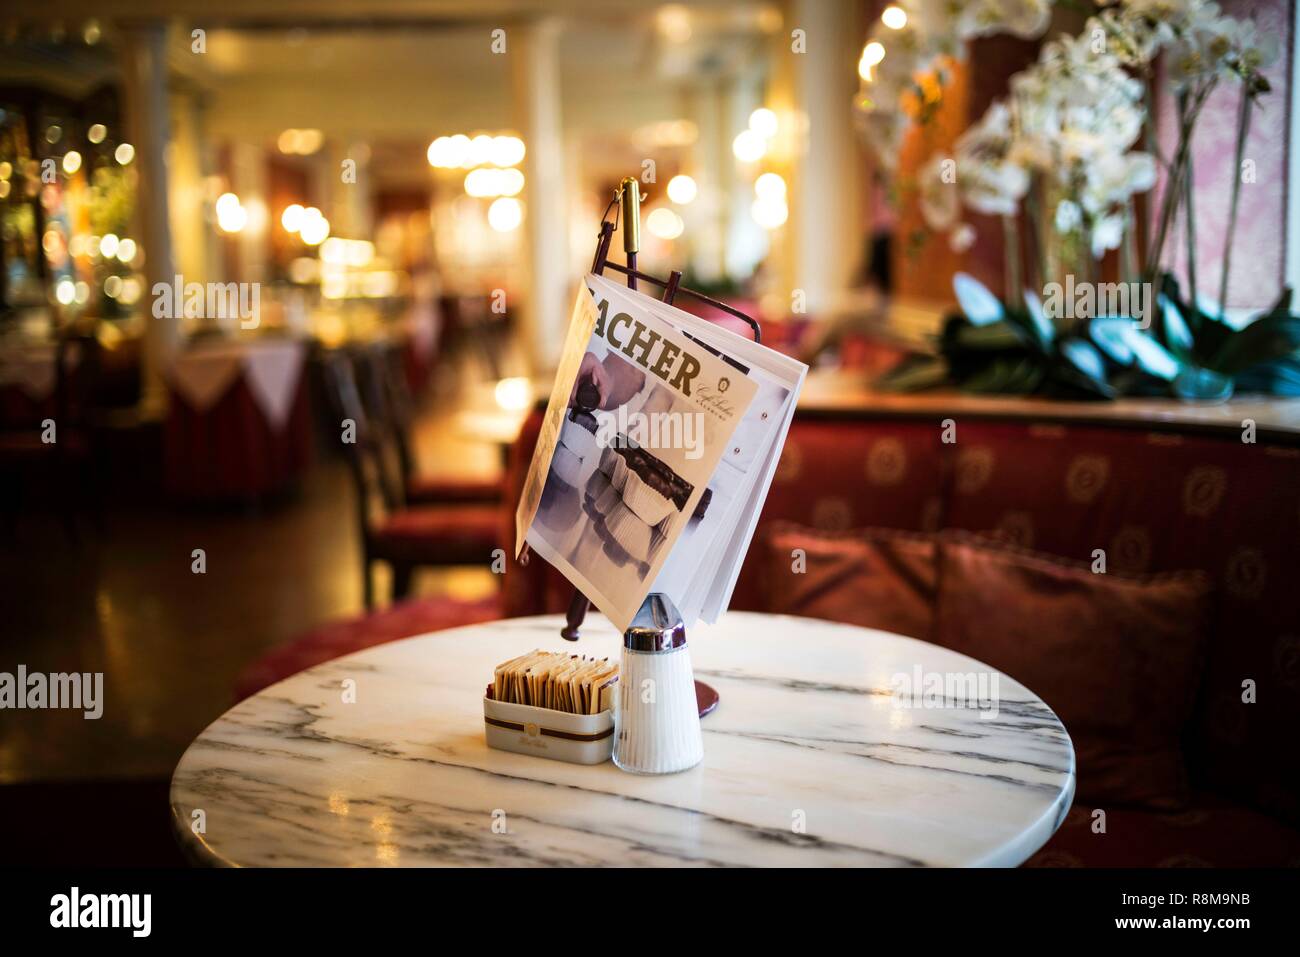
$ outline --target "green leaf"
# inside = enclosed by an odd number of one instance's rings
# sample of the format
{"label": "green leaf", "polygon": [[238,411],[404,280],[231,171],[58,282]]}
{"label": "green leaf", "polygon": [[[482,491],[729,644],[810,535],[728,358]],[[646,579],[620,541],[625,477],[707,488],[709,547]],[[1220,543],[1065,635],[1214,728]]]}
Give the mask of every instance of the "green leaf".
{"label": "green leaf", "polygon": [[1274,312],[1260,317],[1236,333],[1225,339],[1205,364],[1207,368],[1229,375],[1234,375],[1254,365],[1289,356],[1300,349],[1300,317]]}
{"label": "green leaf", "polygon": [[1245,370],[1236,377],[1236,384],[1239,392],[1254,392],[1287,397],[1300,397],[1300,358],[1288,357],[1257,365]]}
{"label": "green leaf", "polygon": [[1046,315],[1040,298],[1031,290],[1026,289],[1023,294],[1024,300],[1024,315],[1035,340],[1045,352],[1050,349],[1056,337],[1056,331],[1052,322]]}
{"label": "green leaf", "polygon": [[982,394],[1030,394],[1036,390],[1046,375],[1046,368],[1039,357],[1027,355],[1019,358],[1004,357],[992,360],[960,383],[962,390]]}
{"label": "green leaf", "polygon": [[953,278],[954,293],[966,317],[972,325],[981,326],[996,322],[1005,316],[1005,307],[989,289],[973,277],[963,272],[957,272]]}
{"label": "green leaf", "polygon": [[924,357],[908,357],[878,377],[875,383],[876,387],[886,391],[914,392],[943,385],[949,380],[949,366],[942,358],[926,356]]}
{"label": "green leaf", "polygon": [[[1178,312],[1184,323],[1194,337],[1199,323],[1200,313],[1188,303],[1182,299],[1178,282],[1171,273],[1165,272],[1162,278],[1160,293]],[[1161,341],[1167,344],[1166,332],[1161,328]],[[1163,319],[1162,315],[1157,311],[1157,317]]]}
{"label": "green leaf", "polygon": [[1106,371],[1104,359],[1099,351],[1090,343],[1081,338],[1070,338],[1060,342],[1060,351],[1064,360],[1080,374],[1094,383],[1104,384]]}

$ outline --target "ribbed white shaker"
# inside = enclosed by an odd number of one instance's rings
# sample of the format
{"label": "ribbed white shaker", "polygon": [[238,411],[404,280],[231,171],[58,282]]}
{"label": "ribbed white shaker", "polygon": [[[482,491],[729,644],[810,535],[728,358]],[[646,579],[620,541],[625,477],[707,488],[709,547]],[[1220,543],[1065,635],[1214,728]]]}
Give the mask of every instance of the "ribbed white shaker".
{"label": "ribbed white shaker", "polygon": [[655,592],[647,597],[624,635],[619,683],[619,705],[615,718],[614,763],[625,771],[648,774],[672,773],[693,767],[703,759],[703,747],[693,673],[686,641],[686,631],[679,612],[667,596]]}

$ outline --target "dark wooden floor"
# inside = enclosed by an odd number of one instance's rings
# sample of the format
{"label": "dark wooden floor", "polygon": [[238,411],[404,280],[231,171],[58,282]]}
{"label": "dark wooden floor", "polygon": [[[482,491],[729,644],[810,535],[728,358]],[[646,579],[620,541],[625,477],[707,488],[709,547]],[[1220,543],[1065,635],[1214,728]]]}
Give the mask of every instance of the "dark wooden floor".
{"label": "dark wooden floor", "polygon": [[[201,730],[231,705],[234,678],[256,656],[322,622],[361,611],[362,593],[352,488],[342,460],[322,454],[295,494],[255,509],[241,506],[198,508],[170,504],[153,495],[133,496],[110,492],[102,532],[83,528],[79,543],[71,542],[58,516],[47,507],[24,508],[12,532],[0,542],[0,671],[14,672],[21,663],[31,672],[103,671],[105,706],[100,720],[86,720],[79,711],[0,711],[0,863],[29,863],[9,855],[35,833],[86,813],[103,822],[103,812],[138,830],[135,836],[100,843],[105,856],[86,855],[85,842],[31,844],[52,849],[47,863],[175,863],[166,810],[166,781],[184,749]],[[422,459],[451,464],[457,474],[484,474],[497,468],[497,447],[464,440],[444,416],[423,419],[418,437]],[[416,592],[480,597],[495,587],[488,570],[427,573],[415,582]],[[206,550],[207,573],[193,574],[191,554],[196,547]],[[388,595],[383,571],[376,577],[381,601]]]}

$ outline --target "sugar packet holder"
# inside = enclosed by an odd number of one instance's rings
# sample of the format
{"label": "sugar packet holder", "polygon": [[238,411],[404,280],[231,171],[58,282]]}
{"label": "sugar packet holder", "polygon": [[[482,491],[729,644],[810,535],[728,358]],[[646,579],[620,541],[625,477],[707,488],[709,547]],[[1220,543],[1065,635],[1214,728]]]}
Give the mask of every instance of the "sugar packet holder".
{"label": "sugar packet holder", "polygon": [[612,709],[592,715],[568,713],[551,709],[495,700],[493,687],[488,685],[483,701],[486,743],[490,748],[585,765],[599,764],[611,758],[614,741],[614,717]]}

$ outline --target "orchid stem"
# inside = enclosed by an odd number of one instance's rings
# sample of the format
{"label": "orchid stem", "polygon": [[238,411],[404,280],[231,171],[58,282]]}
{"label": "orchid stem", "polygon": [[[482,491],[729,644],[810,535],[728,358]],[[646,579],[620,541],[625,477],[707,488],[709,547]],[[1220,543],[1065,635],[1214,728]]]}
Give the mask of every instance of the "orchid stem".
{"label": "orchid stem", "polygon": [[1003,215],[1005,258],[1006,270],[1005,277],[1006,289],[1005,295],[1007,303],[1015,303],[1023,296],[1021,273],[1019,229],[1015,214]]}
{"label": "orchid stem", "polygon": [[1248,86],[1243,84],[1239,113],[1229,217],[1226,233],[1220,288],[1218,299],[1221,319],[1226,313],[1230,269],[1238,211],[1244,150],[1250,124],[1253,101]]}

